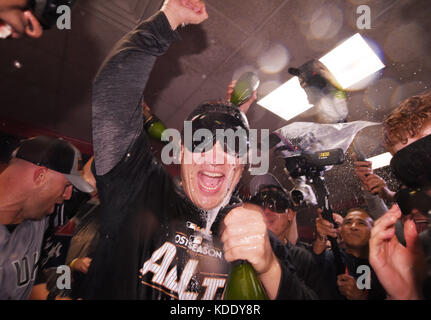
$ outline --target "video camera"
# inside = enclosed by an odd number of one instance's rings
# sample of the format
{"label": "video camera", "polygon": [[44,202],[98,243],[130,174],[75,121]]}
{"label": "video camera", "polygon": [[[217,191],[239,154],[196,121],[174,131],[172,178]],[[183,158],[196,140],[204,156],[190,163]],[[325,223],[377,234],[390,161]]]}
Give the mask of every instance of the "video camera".
{"label": "video camera", "polygon": [[76,0],[28,0],[27,6],[33,13],[44,29],[50,29],[54,25],[55,25],[57,20],[59,16],[56,9],[60,6],[65,5],[71,8],[75,4]]}
{"label": "video camera", "polygon": [[282,158],[284,158],[286,169],[294,187],[290,192],[292,199],[298,206],[302,204],[312,205],[316,205],[317,203],[316,197],[311,187],[306,183],[306,179],[312,179],[317,176],[321,176],[324,171],[330,166],[343,163],[345,159],[344,153],[342,149],[337,149],[323,150],[318,152],[302,151],[289,140],[283,138],[283,143],[281,143],[282,139],[277,134],[273,133],[270,136],[270,147],[278,146],[274,151],[282,154]]}
{"label": "video camera", "polygon": [[345,159],[344,153],[342,149],[332,149],[330,150],[324,150],[316,152],[299,152],[298,154],[290,156],[285,159],[285,166],[292,178],[296,178],[301,176],[305,176],[310,179],[326,170],[326,167],[343,163]]}
{"label": "video camera", "polygon": [[[316,190],[317,196],[317,203],[322,210],[322,214],[323,218],[336,225],[332,215],[332,209],[329,202],[329,192],[324,179],[323,174],[330,166],[344,163],[345,157],[343,149],[335,149],[316,151],[307,151],[301,150],[293,145],[289,140],[284,139],[282,144],[282,139],[278,137],[280,142],[275,151],[282,151],[286,169],[289,173],[290,177],[294,179],[303,178],[302,181],[305,183],[306,178],[312,182]],[[329,237],[329,241],[331,242],[331,246],[335,259],[337,274],[343,274],[345,267],[342,260],[337,240],[336,238]],[[291,191],[292,198],[295,202],[295,198],[301,200],[301,194],[297,191],[294,195]],[[276,137],[272,137],[270,141],[277,142]]]}

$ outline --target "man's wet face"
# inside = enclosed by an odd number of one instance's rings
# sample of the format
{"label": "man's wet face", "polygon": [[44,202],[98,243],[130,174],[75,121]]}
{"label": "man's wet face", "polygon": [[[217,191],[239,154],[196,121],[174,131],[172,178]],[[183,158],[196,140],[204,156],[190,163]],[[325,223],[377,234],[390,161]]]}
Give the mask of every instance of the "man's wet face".
{"label": "man's wet face", "polygon": [[281,238],[281,237],[287,230],[290,227],[291,223],[292,215],[287,209],[285,213],[280,213],[273,211],[270,209],[266,207],[264,210],[264,216],[267,227],[278,237]]}
{"label": "man's wet face", "polygon": [[[243,171],[244,166],[239,158],[224,152],[224,149],[218,141],[209,152],[199,153],[193,153],[186,148],[182,147],[183,160],[181,166],[181,174],[183,187],[186,194],[197,207],[204,210],[208,210],[213,209],[223,204],[230,199],[232,193],[240,179]],[[193,157],[190,164],[184,161],[185,157]]]}
{"label": "man's wet face", "polygon": [[341,229],[341,235],[344,242],[348,247],[356,248],[360,248],[368,245],[370,237],[370,233],[373,225],[373,220],[369,215],[364,212],[360,211],[352,211],[344,218],[343,223]]}

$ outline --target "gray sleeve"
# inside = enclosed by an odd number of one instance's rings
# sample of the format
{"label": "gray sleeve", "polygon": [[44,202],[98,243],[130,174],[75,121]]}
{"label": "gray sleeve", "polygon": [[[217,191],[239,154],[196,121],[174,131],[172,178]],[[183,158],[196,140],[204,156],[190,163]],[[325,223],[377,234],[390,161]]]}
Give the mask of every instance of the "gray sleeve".
{"label": "gray sleeve", "polygon": [[[375,221],[382,216],[389,210],[385,203],[379,196],[371,194],[371,193],[363,189],[363,195],[368,207],[369,213]],[[403,226],[402,221],[398,220],[395,225],[395,233],[400,243],[404,244],[405,242]]]}
{"label": "gray sleeve", "polygon": [[93,143],[95,158],[96,175],[103,175],[109,172],[121,160],[142,130],[143,123],[141,105],[144,90],[157,56],[164,54],[174,40],[179,38],[178,33],[172,30],[168,21],[163,12],[158,13],[139,25],[133,30],[127,34],[119,41],[103,64],[94,81],[92,96],[92,107]]}
{"label": "gray sleeve", "polygon": [[371,194],[371,193],[365,190],[363,190],[363,195],[367,205],[370,214],[374,220],[376,220],[382,216],[382,215],[388,211],[388,209],[385,203],[379,196]]}

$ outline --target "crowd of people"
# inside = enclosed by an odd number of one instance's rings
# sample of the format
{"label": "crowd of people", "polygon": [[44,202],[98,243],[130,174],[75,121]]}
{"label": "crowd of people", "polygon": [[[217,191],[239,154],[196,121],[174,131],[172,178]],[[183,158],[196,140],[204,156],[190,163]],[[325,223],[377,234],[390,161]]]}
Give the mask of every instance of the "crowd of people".
{"label": "crowd of people", "polygon": [[[0,175],[0,299],[156,299],[205,300],[222,299],[231,263],[237,260],[247,260],[256,271],[269,299],[343,299],[352,300],[429,299],[431,240],[428,218],[431,207],[431,175],[429,166],[431,154],[431,92],[411,97],[400,103],[383,121],[386,149],[393,154],[391,168],[403,187],[391,192],[383,179],[374,173],[370,161],[355,161],[354,168],[367,202],[365,208],[351,208],[344,216],[334,213],[332,222],[324,218],[321,210],[316,210],[314,243],[300,242],[296,218],[298,207],[290,194],[274,175],[254,176],[249,185],[250,197],[243,196],[238,189],[245,167],[237,150],[224,147],[222,141],[213,139],[210,158],[195,145],[181,144],[181,182],[177,183],[151,151],[141,112],[144,90],[157,57],[163,55],[179,37],[176,29],[183,24],[200,24],[208,18],[205,3],[200,0],[166,0],[161,10],[123,37],[106,59],[96,77],[92,90],[94,156],[82,167],[82,156],[77,148],[62,139],[40,136],[24,140],[11,156],[10,162]],[[187,118],[193,129],[206,128],[214,134],[217,129],[250,130],[245,113],[256,98],[255,94],[241,109],[224,100],[205,102],[196,107]],[[27,1],[0,1],[0,20],[12,26],[14,39],[26,34],[33,36],[29,9]],[[72,284],[59,286],[58,266],[70,266]],[[228,89],[228,98],[232,91],[232,84]],[[389,210],[385,203],[394,203]],[[336,267],[341,261],[343,270]]]}

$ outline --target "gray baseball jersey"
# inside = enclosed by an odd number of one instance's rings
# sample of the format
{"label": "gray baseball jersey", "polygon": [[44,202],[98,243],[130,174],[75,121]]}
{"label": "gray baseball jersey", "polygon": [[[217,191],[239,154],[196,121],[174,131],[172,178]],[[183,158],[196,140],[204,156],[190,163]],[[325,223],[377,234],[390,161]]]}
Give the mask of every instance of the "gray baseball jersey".
{"label": "gray baseball jersey", "polygon": [[27,220],[18,225],[11,233],[6,226],[0,224],[0,300],[9,300],[7,299],[17,300],[28,299],[35,279],[37,269],[37,265],[40,255],[41,246],[45,230],[48,222],[48,218],[38,221],[33,221]]}

